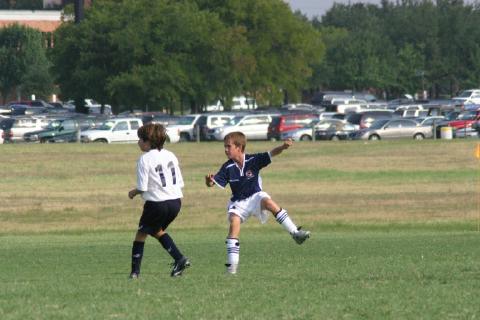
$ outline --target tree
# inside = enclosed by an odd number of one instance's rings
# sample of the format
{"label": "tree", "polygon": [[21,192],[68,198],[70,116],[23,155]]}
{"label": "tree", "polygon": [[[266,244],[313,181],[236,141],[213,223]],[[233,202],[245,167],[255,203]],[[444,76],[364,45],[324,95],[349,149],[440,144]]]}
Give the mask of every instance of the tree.
{"label": "tree", "polygon": [[158,110],[177,104],[186,99],[194,102],[194,107],[199,102],[204,102],[216,92],[236,81],[235,58],[241,52],[242,40],[238,38],[238,31],[225,28],[216,15],[205,11],[200,11],[194,3],[184,2],[123,0],[125,1],[96,1],[91,9],[86,10],[85,19],[78,25],[67,23],[56,32],[57,43],[53,53],[55,68],[63,95],[74,96],[89,96],[101,102],[111,100],[118,106],[122,105],[147,107],[151,110]]}
{"label": "tree", "polygon": [[325,50],[319,34],[303,16],[293,14],[287,4],[281,1],[271,0],[217,1],[205,0],[196,0],[200,8],[216,12],[224,23],[232,28],[240,26],[244,29],[244,33],[248,46],[245,50],[245,56],[249,71],[241,79],[241,89],[243,93],[252,94],[262,101],[271,104],[278,104],[283,100],[285,92],[296,101],[299,97],[300,92],[304,87],[312,74],[313,66],[320,62]]}
{"label": "tree", "polygon": [[26,27],[15,24],[1,29],[0,30],[0,89],[3,99],[3,104],[15,88],[22,94],[30,95],[35,94],[41,97],[46,97],[51,91],[52,83],[49,71],[50,64],[46,56],[46,50],[42,45],[42,37],[39,31]]}

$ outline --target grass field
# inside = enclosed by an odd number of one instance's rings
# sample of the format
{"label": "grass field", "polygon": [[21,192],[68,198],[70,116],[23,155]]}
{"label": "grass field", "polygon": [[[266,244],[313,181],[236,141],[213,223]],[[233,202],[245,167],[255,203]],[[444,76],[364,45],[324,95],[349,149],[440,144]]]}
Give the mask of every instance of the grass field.
{"label": "grass field", "polygon": [[[170,259],[156,241],[147,240],[141,280],[128,281],[131,245],[142,203],[141,199],[129,200],[126,193],[135,185],[135,162],[140,153],[136,145],[0,145],[1,180],[0,185],[0,319],[378,319],[478,319],[480,315],[480,161],[474,158],[475,141],[438,141],[299,143],[278,157],[262,173],[265,189],[281,205],[285,207],[296,222],[312,231],[312,237],[302,246],[297,246],[273,219],[263,226],[252,218],[242,228],[241,264],[238,276],[230,277],[224,274],[226,222],[224,209],[229,193],[219,189],[208,189],[203,186],[203,176],[218,169],[225,159],[221,143],[188,143],[168,146],[180,159],[186,184],[182,212],[169,231],[193,265],[181,278],[170,279]],[[247,150],[251,152],[272,149],[274,142],[249,143]]]}

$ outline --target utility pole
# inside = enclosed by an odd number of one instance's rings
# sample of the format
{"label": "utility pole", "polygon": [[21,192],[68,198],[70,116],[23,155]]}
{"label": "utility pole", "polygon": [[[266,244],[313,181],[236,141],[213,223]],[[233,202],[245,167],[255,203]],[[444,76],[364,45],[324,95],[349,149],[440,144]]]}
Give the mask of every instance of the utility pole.
{"label": "utility pole", "polygon": [[81,22],[82,21],[84,17],[84,0],[74,0],[74,4],[75,22],[77,24]]}

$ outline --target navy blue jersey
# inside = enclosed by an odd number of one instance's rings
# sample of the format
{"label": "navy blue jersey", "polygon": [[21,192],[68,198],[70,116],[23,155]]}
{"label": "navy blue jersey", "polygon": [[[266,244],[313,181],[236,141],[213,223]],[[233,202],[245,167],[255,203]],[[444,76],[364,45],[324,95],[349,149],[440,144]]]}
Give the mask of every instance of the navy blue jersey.
{"label": "navy blue jersey", "polygon": [[261,183],[261,178],[259,174],[260,170],[272,162],[269,152],[264,153],[252,154],[246,154],[244,157],[244,163],[243,168],[239,168],[233,160],[230,160],[224,163],[214,178],[215,183],[224,188],[229,182],[232,192],[231,202],[245,199],[262,190]]}

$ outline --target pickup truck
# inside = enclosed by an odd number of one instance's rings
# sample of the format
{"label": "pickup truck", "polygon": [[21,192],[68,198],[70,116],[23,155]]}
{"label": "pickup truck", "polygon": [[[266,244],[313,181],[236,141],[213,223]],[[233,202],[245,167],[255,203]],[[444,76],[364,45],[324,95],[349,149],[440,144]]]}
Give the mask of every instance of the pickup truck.
{"label": "pickup truck", "polygon": [[99,126],[99,127],[81,132],[81,141],[85,143],[93,142],[110,143],[134,143],[138,141],[137,131],[142,125],[142,120],[138,118],[113,118],[107,120]]}

